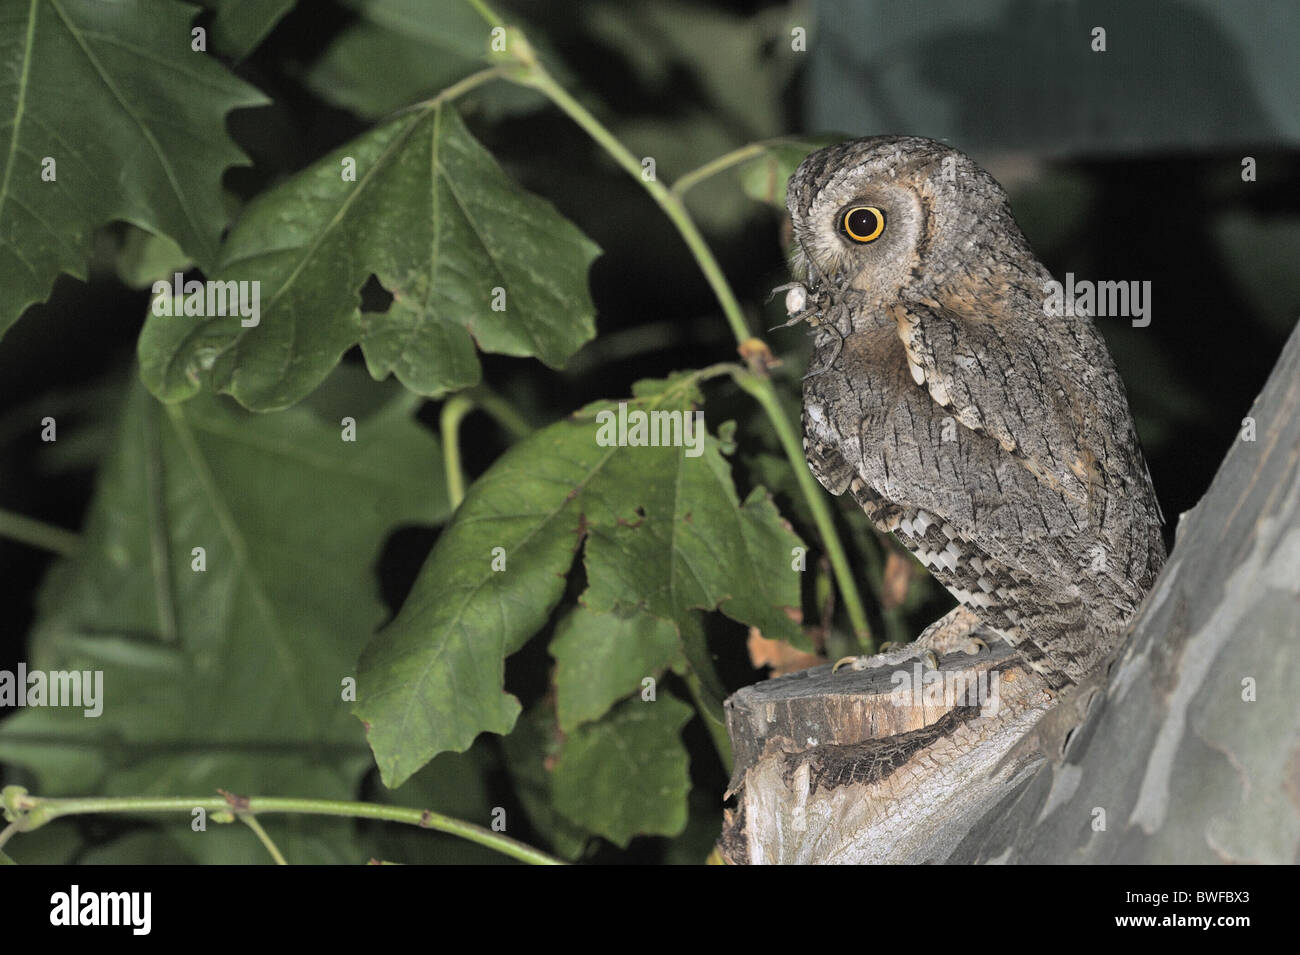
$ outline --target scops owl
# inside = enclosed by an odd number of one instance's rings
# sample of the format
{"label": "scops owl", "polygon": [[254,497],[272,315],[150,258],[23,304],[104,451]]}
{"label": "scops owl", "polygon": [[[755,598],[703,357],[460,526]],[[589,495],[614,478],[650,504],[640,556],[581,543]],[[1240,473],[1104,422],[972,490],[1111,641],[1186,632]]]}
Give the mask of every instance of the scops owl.
{"label": "scops owl", "polygon": [[1033,254],[1011,214],[1007,196],[997,182],[964,154],[926,138],[889,136],[848,141],[810,154],[789,181],[787,204],[792,218],[797,278],[786,300],[793,319],[810,323],[815,346],[804,388],[804,448],[813,473],[832,494],[850,492],[876,526],[895,535],[960,602],[954,613],[1003,637],[1057,690],[1086,678],[1114,647],[1163,563],[1162,520],[1122,386],[1107,349],[1090,317],[1051,315],[1045,305],[1052,276]]}

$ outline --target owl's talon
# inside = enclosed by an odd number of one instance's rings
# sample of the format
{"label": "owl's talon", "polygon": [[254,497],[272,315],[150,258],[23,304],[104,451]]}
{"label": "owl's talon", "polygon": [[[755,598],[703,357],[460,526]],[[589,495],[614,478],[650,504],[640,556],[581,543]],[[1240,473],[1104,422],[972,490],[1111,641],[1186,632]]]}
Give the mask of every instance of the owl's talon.
{"label": "owl's talon", "polygon": [[982,650],[988,650],[988,644],[983,640],[977,637],[971,637],[968,641],[964,649],[965,654],[972,656],[976,655]]}
{"label": "owl's talon", "polygon": [[[867,668],[872,657],[859,655],[851,655],[840,658],[832,665],[832,674],[845,667],[855,670],[861,670]],[[939,669],[939,658],[933,650],[926,648],[917,656],[931,669]],[[884,653],[891,645],[886,643],[879,648],[878,653]]]}

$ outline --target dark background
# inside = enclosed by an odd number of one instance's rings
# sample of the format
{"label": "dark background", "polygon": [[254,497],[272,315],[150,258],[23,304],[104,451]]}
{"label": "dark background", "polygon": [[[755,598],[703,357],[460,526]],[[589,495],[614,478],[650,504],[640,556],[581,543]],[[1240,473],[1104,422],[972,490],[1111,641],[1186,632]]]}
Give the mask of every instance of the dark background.
{"label": "dark background", "polygon": [[[1098,320],[1124,379],[1169,528],[1203,494],[1300,313],[1300,88],[1293,53],[1300,43],[1300,18],[1283,3],[1101,3],[1079,8],[1047,1],[803,4],[611,2],[512,5],[561,66],[557,72],[637,155],[653,156],[664,182],[755,138],[802,133],[911,133],[943,139],[971,154],[1003,182],[1030,243],[1055,276],[1152,282],[1152,323],[1138,330],[1119,318]],[[558,374],[532,361],[484,356],[485,378],[541,425],[593,400],[625,395],[634,380],[734,358],[734,343],[707,286],[675,231],[642,190],[557,111],[485,92],[464,102],[471,129],[521,184],[549,199],[605,250],[590,274],[600,336]],[[76,530],[94,487],[95,465],[109,444],[122,382],[129,376],[149,293],[128,288],[116,275],[130,229],[117,224],[101,234],[89,283],[61,277],[48,303],[30,309],[0,344],[0,506]],[[319,67],[325,50],[356,15],[340,4],[313,0],[289,15],[236,71],[273,98],[275,106],[233,114],[228,127],[255,165],[226,174],[232,198],[248,198],[364,130],[374,119],[339,105]],[[762,305],[770,288],[786,280],[778,212],[746,198],[728,173],[693,191],[691,206],[757,331],[780,321],[780,303]],[[627,852],[598,847],[600,861],[692,861],[715,837],[721,769],[697,720],[686,731],[697,783],[691,827],[678,840],[640,839]],[[14,668],[33,618],[35,594],[52,555],[0,539],[0,668]],[[393,535],[381,567],[386,600],[398,607],[437,531],[411,527]],[[489,740],[460,764],[487,805],[516,804]],[[508,688],[529,700],[546,691],[545,634],[509,662]],[[712,644],[732,688],[762,677],[749,665],[738,628],[721,621]],[[505,437],[484,417],[464,431],[467,468],[478,474],[505,448]],[[786,363],[783,386],[793,400],[806,347],[805,336],[794,329],[765,336]],[[754,407],[721,387],[710,395],[710,424],[737,417],[743,448]],[[945,597],[931,592],[909,603],[909,622],[918,627],[943,608]],[[48,413],[59,418],[59,443],[41,445],[38,421]],[[1090,31],[1099,24],[1107,30],[1107,52],[1092,52]],[[794,26],[807,29],[807,52],[789,49]],[[1244,156],[1256,158],[1258,182],[1241,181]],[[794,502],[778,487],[777,504],[798,523]],[[400,99],[401,68],[375,63],[377,73],[390,69]],[[438,403],[428,403],[421,418],[436,423]],[[493,858],[469,846],[461,859]]]}

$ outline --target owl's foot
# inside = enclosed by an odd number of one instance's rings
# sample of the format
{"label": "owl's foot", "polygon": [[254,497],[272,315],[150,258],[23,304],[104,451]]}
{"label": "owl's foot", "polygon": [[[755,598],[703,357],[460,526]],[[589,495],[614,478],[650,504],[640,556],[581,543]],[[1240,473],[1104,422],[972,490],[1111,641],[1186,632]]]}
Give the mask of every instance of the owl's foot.
{"label": "owl's foot", "polygon": [[[887,644],[882,647],[882,652],[874,655],[857,655],[842,657],[832,667],[833,673],[844,667],[854,670],[864,670],[878,665],[899,662],[886,658],[899,656],[898,650],[885,650],[891,644]],[[925,648],[919,653],[914,655],[920,658],[930,669],[939,669],[939,658],[933,650]],[[903,644],[904,648],[914,646],[910,644]],[[913,654],[902,654],[910,658]]]}
{"label": "owl's foot", "polygon": [[856,671],[879,665],[896,663],[905,658],[919,657],[930,668],[939,669],[939,655],[961,651],[971,656],[989,647],[988,641],[997,635],[967,608],[959,606],[926,628],[915,642],[905,644],[885,643],[876,656],[845,656],[833,665],[833,673],[846,666]]}
{"label": "owl's foot", "polygon": [[997,635],[971,611],[965,607],[958,606],[937,621],[927,627],[917,639],[917,644],[934,650],[939,653],[963,652],[969,655],[974,655],[989,647],[987,640]]}

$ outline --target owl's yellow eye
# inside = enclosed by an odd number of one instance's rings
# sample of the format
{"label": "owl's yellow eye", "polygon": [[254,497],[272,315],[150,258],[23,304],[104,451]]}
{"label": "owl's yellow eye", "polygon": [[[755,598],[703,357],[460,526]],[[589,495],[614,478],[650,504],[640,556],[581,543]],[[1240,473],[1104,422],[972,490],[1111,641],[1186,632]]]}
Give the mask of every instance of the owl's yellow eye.
{"label": "owl's yellow eye", "polygon": [[869,243],[879,238],[885,229],[885,214],[881,209],[871,206],[859,206],[847,209],[842,220],[843,230],[848,237],[857,243]]}

